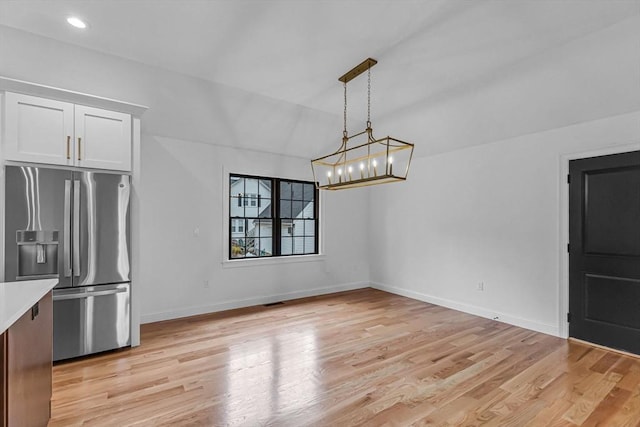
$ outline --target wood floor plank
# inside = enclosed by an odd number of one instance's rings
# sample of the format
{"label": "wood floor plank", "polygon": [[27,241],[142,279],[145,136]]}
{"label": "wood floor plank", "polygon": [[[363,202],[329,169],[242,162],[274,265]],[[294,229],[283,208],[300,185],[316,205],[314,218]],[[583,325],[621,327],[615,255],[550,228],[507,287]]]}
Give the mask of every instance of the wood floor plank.
{"label": "wood floor plank", "polygon": [[270,307],[258,306],[142,326],[142,346],[54,365],[51,427],[64,426],[370,426],[456,426],[636,426],[640,418],[640,359],[577,342],[572,342],[372,289],[365,289],[297,300]]}

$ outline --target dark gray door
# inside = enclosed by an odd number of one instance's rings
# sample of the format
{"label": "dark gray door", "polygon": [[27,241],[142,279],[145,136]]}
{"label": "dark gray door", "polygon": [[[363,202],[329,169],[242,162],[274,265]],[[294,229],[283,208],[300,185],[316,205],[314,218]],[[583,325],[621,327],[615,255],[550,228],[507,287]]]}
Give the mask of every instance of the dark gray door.
{"label": "dark gray door", "polygon": [[130,282],[129,228],[129,202],[130,188],[129,177],[125,175],[89,172],[74,173],[74,209],[73,237],[75,250],[73,256],[74,286],[85,286]]}
{"label": "dark gray door", "polygon": [[569,336],[618,349],[640,354],[640,151],[570,161],[569,219],[570,227],[569,283],[570,315]]}

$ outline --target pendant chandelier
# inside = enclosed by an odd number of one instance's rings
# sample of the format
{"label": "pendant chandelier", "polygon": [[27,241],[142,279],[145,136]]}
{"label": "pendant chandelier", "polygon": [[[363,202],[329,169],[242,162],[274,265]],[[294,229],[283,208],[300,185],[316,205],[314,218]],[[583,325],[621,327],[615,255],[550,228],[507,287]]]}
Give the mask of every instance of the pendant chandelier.
{"label": "pendant chandelier", "polygon": [[[344,85],[344,127],[341,147],[335,152],[311,161],[314,178],[318,189],[336,190],[360,187],[406,180],[412,157],[414,145],[388,136],[378,139],[373,136],[370,114],[371,98],[371,67],[377,63],[375,59],[368,58],[338,79]],[[366,127],[363,131],[349,136],[347,130],[347,83],[366,71],[368,77],[367,92],[367,118]]]}

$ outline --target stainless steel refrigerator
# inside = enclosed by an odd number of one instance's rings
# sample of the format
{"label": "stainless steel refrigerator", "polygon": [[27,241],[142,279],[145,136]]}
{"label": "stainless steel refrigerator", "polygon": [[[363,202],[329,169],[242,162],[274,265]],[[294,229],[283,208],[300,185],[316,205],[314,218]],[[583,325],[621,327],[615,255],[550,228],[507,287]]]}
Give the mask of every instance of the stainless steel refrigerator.
{"label": "stainless steel refrigerator", "polygon": [[5,166],[5,281],[15,281],[54,277],[60,279],[53,291],[54,309],[54,361],[105,351],[130,345],[130,242],[129,215],[130,183],[129,176],[85,171],[75,171],[28,166]]}

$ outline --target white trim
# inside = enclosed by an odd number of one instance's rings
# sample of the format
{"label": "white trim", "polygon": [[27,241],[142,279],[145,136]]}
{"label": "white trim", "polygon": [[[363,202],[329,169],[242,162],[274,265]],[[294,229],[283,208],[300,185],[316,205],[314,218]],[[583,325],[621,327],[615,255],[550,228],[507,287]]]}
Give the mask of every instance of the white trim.
{"label": "white trim", "polygon": [[268,295],[238,300],[232,300],[215,304],[188,307],[169,311],[146,314],[141,317],[141,323],[149,323],[211,313],[240,308],[296,299],[352,290],[370,287],[368,282],[354,282],[338,285],[291,292],[282,294]]}
{"label": "white trim", "polygon": [[246,258],[238,259],[223,259],[222,264],[222,268],[228,268],[249,267],[290,263],[313,262],[320,262],[325,261],[326,256],[322,254],[310,254],[308,255],[293,255],[287,256],[265,257]]}
{"label": "white trim", "polygon": [[0,92],[0,281],[4,281],[5,277],[4,252],[5,232],[4,228],[5,218],[4,214],[5,210],[5,162],[3,149],[5,136],[4,135],[6,128],[4,114],[5,96],[4,92]]}
{"label": "white trim", "polygon": [[413,291],[403,289],[375,282],[370,282],[372,288],[436,305],[478,316],[498,321],[542,333],[555,336],[559,335],[558,329],[555,325],[542,323],[514,316],[501,312],[493,311],[477,306],[437,297]]}
{"label": "white trim", "polygon": [[569,190],[567,182],[567,176],[569,173],[569,162],[573,160],[614,154],[618,154],[633,151],[640,150],[640,143],[629,144],[613,146],[600,149],[561,155],[559,160],[560,164],[559,170],[560,200],[560,222],[559,233],[560,261],[559,296],[558,294],[559,320],[558,329],[560,338],[569,338],[569,329],[566,315],[569,311],[569,259],[566,247],[569,242]]}
{"label": "white trim", "polygon": [[255,169],[251,171],[236,170],[232,171],[224,165],[222,167],[222,230],[223,234],[221,251],[222,257],[221,262],[224,268],[229,267],[248,267],[256,265],[268,265],[298,262],[324,261],[325,257],[324,252],[324,223],[325,211],[322,191],[318,191],[320,207],[319,217],[318,254],[286,256],[275,257],[271,258],[258,258],[231,259],[228,257],[229,249],[229,183],[229,178],[231,174],[259,176],[299,181],[309,181],[309,177],[273,176],[272,172]]}
{"label": "white trim", "polygon": [[[126,175],[132,176],[133,172],[130,170],[126,171],[122,170],[108,169],[91,168],[74,166],[58,165],[46,163],[37,163],[25,161],[5,160],[3,162],[4,166],[31,167],[37,167],[51,169],[73,171],[82,171],[95,172],[103,174]],[[137,118],[132,117],[132,120]],[[132,151],[133,149],[133,143],[132,145]]]}
{"label": "white trim", "polygon": [[131,114],[135,116],[141,116],[149,107],[128,102],[102,97],[65,89],[0,76],[0,90],[47,98],[62,101],[70,102],[76,104],[99,108]]}
{"label": "white trim", "polygon": [[131,263],[130,312],[131,318],[130,322],[131,334],[131,346],[135,347],[140,345],[140,323],[142,300],[143,294],[141,290],[142,282],[140,274],[141,268],[141,208],[142,210],[141,196],[141,121],[139,117],[132,117],[132,149],[131,153],[132,157],[131,162],[132,169],[131,178],[131,192],[130,201],[131,205],[130,218],[130,233],[131,245],[130,249]]}

